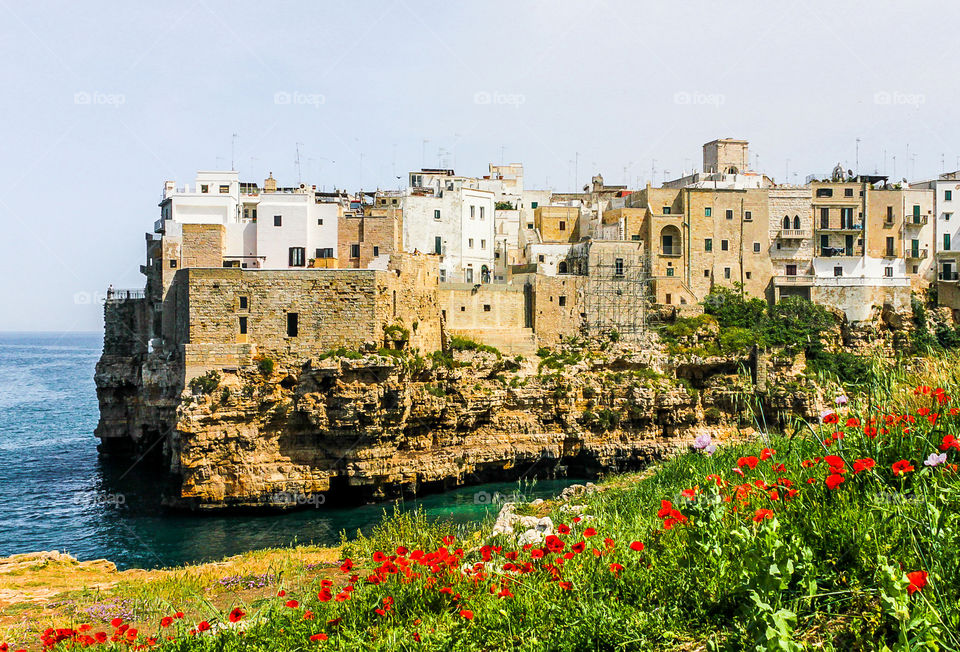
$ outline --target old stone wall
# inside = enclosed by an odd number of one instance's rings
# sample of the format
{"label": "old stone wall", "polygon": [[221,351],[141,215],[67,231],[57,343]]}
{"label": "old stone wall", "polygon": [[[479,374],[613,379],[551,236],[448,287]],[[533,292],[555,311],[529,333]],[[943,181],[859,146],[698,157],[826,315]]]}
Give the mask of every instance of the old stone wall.
{"label": "old stone wall", "polygon": [[444,315],[446,327],[451,330],[493,328],[524,328],[526,324],[524,287],[522,283],[510,285],[499,285],[444,284],[439,288],[440,304]]}
{"label": "old stone wall", "polygon": [[199,267],[222,267],[225,243],[225,227],[221,224],[182,224],[181,260],[180,268]]}

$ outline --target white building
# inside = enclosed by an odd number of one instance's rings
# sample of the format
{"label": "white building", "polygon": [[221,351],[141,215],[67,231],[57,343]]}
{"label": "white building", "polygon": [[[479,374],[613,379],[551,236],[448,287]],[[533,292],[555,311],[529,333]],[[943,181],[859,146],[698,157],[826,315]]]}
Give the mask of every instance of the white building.
{"label": "white building", "polygon": [[407,252],[435,253],[441,255],[440,282],[488,283],[493,281],[495,242],[495,193],[479,188],[479,179],[456,176],[452,170],[425,169],[410,174],[410,185],[403,199],[403,247]]}
{"label": "white building", "polygon": [[937,179],[911,184],[910,188],[934,190],[934,213],[935,217],[934,246],[938,271],[937,279],[951,281],[956,280],[960,269],[960,213],[957,212],[960,207],[960,171],[940,174]]}
{"label": "white building", "polygon": [[237,171],[216,172],[202,171],[198,173],[193,188],[188,184],[178,188],[172,180],[166,183],[160,204],[161,218],[155,224],[155,232],[171,236],[180,236],[181,224],[222,224],[225,228],[224,265],[264,269],[282,269],[308,266],[311,259],[337,257],[339,203],[321,201],[314,187],[302,185],[292,188],[279,188],[271,175],[260,189],[256,183],[241,183]]}

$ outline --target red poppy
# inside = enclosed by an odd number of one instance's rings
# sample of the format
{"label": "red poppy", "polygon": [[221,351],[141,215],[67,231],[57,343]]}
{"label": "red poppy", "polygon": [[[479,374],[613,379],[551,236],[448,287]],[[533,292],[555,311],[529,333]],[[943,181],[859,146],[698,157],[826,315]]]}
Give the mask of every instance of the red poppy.
{"label": "red poppy", "polygon": [[664,518],[670,515],[673,508],[672,502],[667,500],[662,500],[660,510],[658,510],[657,515],[660,518]]}
{"label": "red poppy", "polygon": [[609,566],[610,571],[614,576],[618,576],[619,572],[625,568],[623,566],[617,563],[611,563]]}
{"label": "red poppy", "polygon": [[168,616],[161,618],[160,624],[162,628],[166,628],[170,626],[173,622],[173,618]]}
{"label": "red poppy", "polygon": [[282,590],[282,589],[277,593],[278,597],[284,597],[286,594],[285,590]]}
{"label": "red poppy", "polygon": [[450,535],[449,535],[442,537],[442,541],[444,545],[448,546],[453,544],[456,538]]}
{"label": "red poppy", "polygon": [[698,487],[694,487],[696,488],[682,490],[681,493],[682,496],[689,499],[694,499],[698,489]]}
{"label": "red poppy", "polygon": [[875,466],[875,461],[870,458],[865,458],[861,459],[855,460],[853,466],[854,474],[858,474],[862,471],[869,470]]}
{"label": "red poppy", "polygon": [[319,633],[311,636],[309,638],[310,641],[324,641],[328,640],[328,635],[324,633]]}
{"label": "red poppy", "polygon": [[772,510],[768,509],[757,509],[752,521],[759,522],[765,519],[773,519],[773,514]]}
{"label": "red poppy", "polygon": [[953,435],[947,435],[943,437],[942,443],[939,447],[941,451],[946,451],[952,448],[956,449],[960,452],[960,441]]}
{"label": "red poppy", "polygon": [[776,454],[776,450],[769,448],[763,448],[760,455],[760,460],[764,460],[768,459]]}
{"label": "red poppy", "polygon": [[637,541],[633,541],[629,546],[631,550],[638,552],[643,551],[645,546],[642,542]]}
{"label": "red poppy", "polygon": [[467,620],[472,620],[474,616],[474,615],[472,611],[467,609],[462,609],[459,613],[460,616]]}
{"label": "red poppy", "polygon": [[543,557],[544,553],[543,549],[539,548],[538,548],[531,550],[530,554],[531,558],[535,559],[539,559]]}
{"label": "red poppy", "polygon": [[300,603],[296,600],[290,600],[285,603],[286,607],[293,609],[298,608]]}
{"label": "red poppy", "polygon": [[210,626],[209,622],[205,621],[201,621],[197,626],[197,629],[202,632],[207,631],[209,630],[211,626]]}
{"label": "red poppy", "polygon": [[593,528],[589,527],[584,530],[583,535],[585,537],[591,537],[596,535],[597,531]]}
{"label": "red poppy", "polygon": [[228,617],[231,622],[237,622],[241,620],[245,616],[245,612],[238,607],[233,609],[230,613]]}
{"label": "red poppy", "polygon": [[571,548],[572,552],[579,554],[585,550],[585,542],[582,541],[572,545]]}
{"label": "red poppy", "polygon": [[839,474],[830,474],[826,480],[826,484],[828,489],[833,490],[837,488],[841,483],[845,482],[845,478]]}
{"label": "red poppy", "polygon": [[915,571],[907,574],[907,577],[910,582],[908,589],[908,593],[911,595],[925,587],[928,582],[928,573],[925,571]]}
{"label": "red poppy", "polygon": [[562,581],[558,583],[558,585],[562,590],[572,590],[573,586],[571,582],[567,581]]}
{"label": "red poppy", "polygon": [[561,524],[557,526],[556,530],[558,534],[563,534],[561,535],[569,534],[570,532],[570,527],[565,524]]}
{"label": "red poppy", "polygon": [[120,627],[123,624],[123,620],[120,618],[115,618],[113,619],[112,619],[110,625],[116,628]]}
{"label": "red poppy", "polygon": [[753,470],[758,465],[759,461],[758,457],[752,456],[748,456],[746,457],[740,457],[737,461],[737,466],[740,467],[746,466]]}
{"label": "red poppy", "polygon": [[823,423],[828,424],[834,424],[838,423],[839,419],[838,415],[834,412],[827,414],[823,419]]}
{"label": "red poppy", "polygon": [[906,460],[901,460],[894,463],[891,468],[892,468],[894,475],[899,475],[914,471],[914,467]]}

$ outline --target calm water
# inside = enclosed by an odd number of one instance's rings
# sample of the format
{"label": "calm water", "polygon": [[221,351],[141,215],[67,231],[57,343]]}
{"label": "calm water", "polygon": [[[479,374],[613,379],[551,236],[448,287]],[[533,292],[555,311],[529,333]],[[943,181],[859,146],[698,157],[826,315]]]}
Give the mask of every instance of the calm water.
{"label": "calm water", "polygon": [[[94,434],[98,413],[93,376],[102,343],[101,334],[0,334],[0,556],[43,550],[63,550],[83,560],[107,557],[122,568],[166,566],[215,559],[253,549],[299,543],[333,544],[339,541],[339,531],[368,530],[382,518],[385,504],[346,509],[314,508],[285,514],[252,516],[238,515],[214,516],[164,512],[160,507],[158,489],[149,477],[104,465],[98,458]],[[419,503],[430,517],[460,523],[480,520],[497,507],[474,500],[478,491],[516,493],[515,482],[472,487],[422,498]],[[550,497],[575,480],[542,481],[523,490],[526,497]],[[418,504],[407,502],[401,507],[408,510]]]}

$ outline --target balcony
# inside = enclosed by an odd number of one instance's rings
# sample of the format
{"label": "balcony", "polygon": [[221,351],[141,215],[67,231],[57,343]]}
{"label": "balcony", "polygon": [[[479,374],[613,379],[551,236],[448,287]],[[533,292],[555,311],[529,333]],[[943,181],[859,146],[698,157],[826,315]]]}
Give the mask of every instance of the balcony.
{"label": "balcony", "polygon": [[921,227],[928,224],[929,219],[929,215],[907,215],[904,219],[904,223],[906,227]]}
{"label": "balcony", "polygon": [[154,233],[158,233],[162,234],[165,232],[164,221],[162,218],[155,221],[154,226]]}
{"label": "balcony", "polygon": [[863,229],[863,224],[857,224],[849,223],[847,224],[821,226],[818,231],[825,231],[841,233],[860,233]]}
{"label": "balcony", "polygon": [[781,276],[775,276],[773,279],[775,286],[809,286],[813,284],[814,276],[810,275],[785,275]]}
{"label": "balcony", "polygon": [[818,249],[816,256],[821,257],[862,257],[863,255],[862,246],[853,248],[837,247],[822,247]]}
{"label": "balcony", "polygon": [[940,271],[938,275],[938,280],[945,281],[957,281],[959,275],[960,277],[960,272],[952,271],[948,272],[944,272]]}
{"label": "balcony", "polygon": [[926,259],[928,256],[928,249],[917,249],[916,250],[910,249],[906,250],[905,258],[909,259],[922,260]]}
{"label": "balcony", "polygon": [[812,234],[809,230],[803,229],[781,229],[779,237],[785,240],[793,240],[810,238]]}
{"label": "balcony", "polygon": [[680,257],[682,254],[682,247],[667,247],[660,250],[660,255],[666,257]]}

